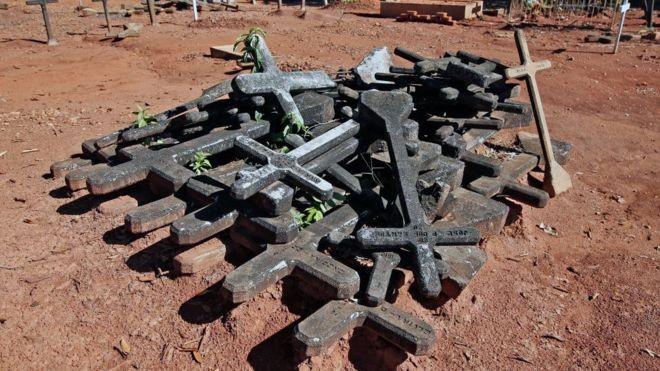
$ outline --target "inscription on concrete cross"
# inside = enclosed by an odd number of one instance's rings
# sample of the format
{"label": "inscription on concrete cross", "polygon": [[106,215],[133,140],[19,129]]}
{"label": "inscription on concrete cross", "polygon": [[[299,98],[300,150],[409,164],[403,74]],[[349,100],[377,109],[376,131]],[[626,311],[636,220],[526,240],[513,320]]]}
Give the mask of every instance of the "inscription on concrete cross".
{"label": "inscription on concrete cross", "polygon": [[329,199],[332,195],[332,185],[318,176],[305,169],[300,165],[313,159],[333,148],[358,133],[360,126],[357,122],[350,120],[337,127],[287,153],[279,153],[247,137],[237,137],[237,146],[253,157],[268,164],[255,170],[239,172],[239,179],[235,181],[232,187],[232,196],[237,199],[246,199],[260,190],[278,180],[285,179],[301,187],[320,198]]}
{"label": "inscription on concrete cross", "polygon": [[404,92],[387,92],[369,91],[362,94],[360,102],[360,115],[366,120],[382,126],[386,133],[392,165],[398,179],[398,188],[401,210],[405,220],[405,225],[398,228],[366,228],[358,231],[357,237],[363,248],[370,250],[390,250],[411,249],[414,257],[415,265],[415,274],[421,293],[427,297],[437,297],[442,289],[432,249],[436,244],[455,245],[472,245],[479,242],[479,231],[471,227],[439,229],[428,225],[425,221],[425,214],[416,191],[417,171],[410,163],[404,142],[403,125],[413,108],[412,97]]}

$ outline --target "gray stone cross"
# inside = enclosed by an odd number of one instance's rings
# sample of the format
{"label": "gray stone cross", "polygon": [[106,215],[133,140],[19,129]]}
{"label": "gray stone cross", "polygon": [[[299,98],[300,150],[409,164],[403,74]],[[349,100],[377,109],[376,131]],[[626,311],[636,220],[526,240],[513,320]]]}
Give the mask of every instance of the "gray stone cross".
{"label": "gray stone cross", "polygon": [[364,327],[368,328],[396,346],[415,355],[427,354],[432,348],[436,340],[435,331],[431,325],[385,302],[377,307],[370,307],[349,301],[334,300],[329,302],[314,313],[295,326],[294,332],[296,340],[301,344],[306,356],[316,356],[322,354],[333,344],[356,327]]}
{"label": "gray stone cross", "polygon": [[47,8],[47,3],[57,3],[59,0],[28,0],[25,5],[40,5],[41,7],[43,17],[48,39],[47,44],[50,46],[54,46],[58,45],[58,43],[54,36],[52,31]]}
{"label": "gray stone cross", "polygon": [[383,126],[387,135],[388,147],[392,161],[392,165],[398,178],[398,188],[401,210],[407,225],[396,228],[366,228],[358,231],[357,237],[363,248],[369,250],[391,250],[410,249],[414,256],[416,277],[422,294],[427,297],[437,297],[442,289],[433,252],[433,246],[439,244],[455,246],[460,245],[473,245],[479,242],[480,238],[478,230],[468,227],[447,228],[445,229],[432,227],[425,222],[425,214],[420,202],[415,186],[417,179],[417,171],[410,163],[404,142],[403,124],[413,109],[412,96],[402,92],[389,92],[369,91],[362,94],[360,102],[360,113],[373,122]]}
{"label": "gray stone cross", "polygon": [[487,197],[493,197],[499,195],[504,195],[519,201],[535,207],[545,207],[549,199],[548,193],[542,190],[519,183],[517,179],[525,175],[537,166],[538,160],[537,156],[521,153],[503,163],[502,170],[498,177],[483,176],[471,182],[468,186],[468,188]]}
{"label": "gray stone cross", "polygon": [[359,214],[348,205],[344,205],[302,231],[296,240],[286,244],[268,245],[266,250],[227,275],[222,286],[225,293],[231,302],[236,303],[247,301],[274,283],[287,276],[293,274],[301,275],[312,284],[320,284],[319,290],[323,291],[328,290],[333,298],[343,299],[352,297],[358,292],[360,284],[359,276],[357,272],[318,250],[318,244],[326,235],[333,231],[351,233],[360,218]]}
{"label": "gray stone cross", "polygon": [[246,74],[237,76],[233,81],[233,86],[235,91],[246,95],[256,95],[273,96],[277,101],[282,114],[286,116],[291,114],[300,122],[305,122],[294,101],[291,93],[309,90],[327,89],[336,87],[336,85],[325,72],[321,71],[299,72],[283,72],[279,70],[265,42],[260,36],[256,47],[263,60],[263,73],[258,73]]}
{"label": "gray stone cross", "polygon": [[152,174],[164,180],[164,184],[171,187],[168,191],[178,190],[190,177],[194,176],[194,172],[184,166],[193,159],[196,153],[201,151],[211,154],[220,153],[233,147],[237,137],[252,137],[257,138],[267,134],[271,125],[266,121],[244,123],[239,130],[219,130],[198,138],[167,148],[154,151],[141,146],[126,147],[120,151],[131,160],[124,163],[94,172],[87,177],[87,185],[91,194],[106,194],[132,185],[146,179]]}
{"label": "gray stone cross", "polygon": [[332,196],[332,185],[323,179],[305,169],[301,164],[308,162],[338,145],[358,133],[360,126],[357,122],[350,120],[287,153],[279,153],[245,136],[236,138],[237,146],[259,161],[268,163],[266,165],[255,170],[240,172],[238,180],[232,185],[232,196],[237,199],[245,199],[277,180],[286,179],[310,192],[319,198],[328,199]]}

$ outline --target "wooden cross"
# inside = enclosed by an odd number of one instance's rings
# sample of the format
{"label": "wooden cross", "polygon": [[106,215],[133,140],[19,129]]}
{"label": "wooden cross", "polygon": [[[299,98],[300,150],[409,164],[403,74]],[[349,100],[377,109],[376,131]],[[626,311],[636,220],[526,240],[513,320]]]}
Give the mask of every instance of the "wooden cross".
{"label": "wooden cross", "polygon": [[110,23],[108,9],[107,4],[107,0],[92,0],[92,2],[102,2],[104,13],[105,18],[108,31],[108,33],[111,33],[112,32]]}
{"label": "wooden cross", "polygon": [[621,18],[614,47],[613,54],[617,53],[620,40],[623,29],[625,18],[627,12],[630,8],[630,3],[626,0],[625,0],[623,4],[620,7],[619,11],[621,14]]}
{"label": "wooden cross", "polygon": [[54,46],[58,45],[58,41],[54,38],[49,19],[47,7],[47,3],[57,3],[59,0],[28,0],[25,5],[40,5],[41,7],[45,25],[48,39],[47,44],[50,46]]}
{"label": "wooden cross", "polygon": [[316,90],[336,87],[336,85],[325,72],[321,71],[291,72],[284,72],[280,71],[265,43],[264,39],[258,36],[259,40],[256,47],[262,58],[263,72],[261,73],[246,74],[237,76],[233,81],[234,91],[250,96],[259,95],[269,95],[275,97],[282,115],[293,115],[298,122],[305,122],[294,101],[291,93],[309,90]]}
{"label": "wooden cross", "polygon": [[542,105],[540,94],[535,78],[536,72],[551,68],[551,64],[549,60],[536,61],[532,61],[524,34],[522,30],[519,29],[515,31],[515,38],[519,55],[522,65],[506,69],[505,74],[508,79],[524,79],[528,88],[529,93],[537,128],[541,142],[543,153],[546,163],[545,168],[544,187],[552,197],[571,188],[572,184],[569,174],[559,165],[555,159],[551,144],[550,136]]}

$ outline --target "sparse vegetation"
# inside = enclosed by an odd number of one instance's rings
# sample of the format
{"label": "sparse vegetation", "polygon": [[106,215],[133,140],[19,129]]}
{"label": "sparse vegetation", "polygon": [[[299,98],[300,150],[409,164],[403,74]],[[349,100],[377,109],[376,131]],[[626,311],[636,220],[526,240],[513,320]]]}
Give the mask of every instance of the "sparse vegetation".
{"label": "sparse vegetation", "polygon": [[243,54],[240,62],[247,63],[253,63],[252,73],[263,72],[263,57],[257,47],[259,41],[259,37],[266,38],[266,32],[258,27],[251,27],[249,31],[240,35],[236,40],[233,47],[234,52],[242,42],[243,46],[241,50]]}
{"label": "sparse vegetation", "polygon": [[303,214],[294,209],[291,210],[292,215],[301,230],[312,224],[322,220],[327,213],[344,201],[345,197],[339,193],[334,193],[332,199],[324,201],[312,196],[309,200],[310,202],[310,206],[304,209]]}
{"label": "sparse vegetation", "polygon": [[198,175],[206,172],[211,169],[212,166],[208,158],[211,154],[204,152],[200,151],[195,153],[193,161],[188,165]]}
{"label": "sparse vegetation", "polygon": [[140,128],[145,127],[157,122],[156,118],[149,114],[149,107],[142,107],[138,105],[137,110],[132,113],[136,115],[136,119],[134,123],[135,127]]}

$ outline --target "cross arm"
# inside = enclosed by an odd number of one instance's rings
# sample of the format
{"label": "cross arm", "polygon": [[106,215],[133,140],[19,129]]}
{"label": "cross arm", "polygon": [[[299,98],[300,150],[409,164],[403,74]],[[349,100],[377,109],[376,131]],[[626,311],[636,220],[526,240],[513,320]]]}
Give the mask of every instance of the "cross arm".
{"label": "cross arm", "polygon": [[331,184],[320,177],[305,169],[301,166],[296,164],[289,170],[287,172],[292,182],[302,187],[323,200],[329,200],[333,194],[333,188]]}
{"label": "cross arm", "polygon": [[534,76],[536,72],[544,70],[551,68],[551,63],[548,59],[535,62],[527,62],[520,66],[514,67],[509,68],[505,70],[505,74],[508,79],[520,79],[528,77]]}

